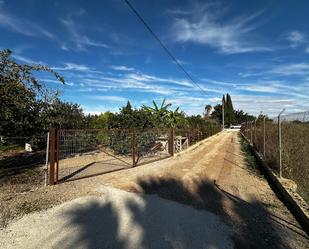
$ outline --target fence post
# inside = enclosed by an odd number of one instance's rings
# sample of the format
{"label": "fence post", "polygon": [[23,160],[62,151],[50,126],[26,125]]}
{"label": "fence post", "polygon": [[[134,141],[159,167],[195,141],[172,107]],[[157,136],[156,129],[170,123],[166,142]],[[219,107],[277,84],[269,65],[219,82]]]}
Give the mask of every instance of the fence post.
{"label": "fence post", "polygon": [[132,159],[133,163],[132,164],[134,168],[136,165],[136,131],[134,127],[131,132],[131,139],[132,155]]}
{"label": "fence post", "polygon": [[172,128],[170,129],[169,144],[169,154],[172,156],[174,156],[174,128]]}
{"label": "fence post", "polygon": [[50,139],[50,132],[47,132],[47,135],[46,150],[45,167],[44,170],[44,185],[46,186],[48,185],[48,181],[47,176],[48,178],[48,171],[47,173],[48,169],[49,155],[50,151],[49,153]]}
{"label": "fence post", "polygon": [[55,174],[55,130],[56,129],[52,128],[50,130],[50,156],[49,173],[49,185],[54,185],[55,183],[55,178],[54,180]]}
{"label": "fence post", "polygon": [[284,109],[279,113],[278,118],[278,128],[279,144],[279,177],[282,178],[282,143],[281,139],[282,141],[281,130],[281,117],[282,113],[286,110]]}
{"label": "fence post", "polygon": [[200,135],[199,126],[197,129],[197,133],[198,143],[200,140]]}
{"label": "fence post", "polygon": [[256,123],[258,118],[256,118],[254,122],[254,140],[253,145],[255,148],[256,140]]}
{"label": "fence post", "polygon": [[187,135],[188,143],[188,148],[190,145],[190,129],[188,129]]}
{"label": "fence post", "polygon": [[264,116],[263,121],[263,155],[265,161],[266,158],[266,116]]}
{"label": "fence post", "polygon": [[55,176],[55,183],[59,182],[58,181],[59,175],[59,167],[60,151],[60,142],[61,130],[59,130],[61,129],[57,130],[57,139],[56,143],[57,141],[56,154],[56,161]]}
{"label": "fence post", "polygon": [[250,143],[253,144],[252,142],[253,138],[252,125],[253,121],[251,121],[250,124]]}

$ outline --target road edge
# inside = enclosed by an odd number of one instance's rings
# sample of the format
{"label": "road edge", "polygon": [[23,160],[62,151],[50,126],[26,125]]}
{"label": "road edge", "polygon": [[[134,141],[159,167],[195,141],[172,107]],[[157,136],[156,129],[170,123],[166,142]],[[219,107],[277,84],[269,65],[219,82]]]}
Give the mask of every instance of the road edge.
{"label": "road edge", "polygon": [[282,201],[292,214],[299,223],[305,232],[309,235],[309,219],[302,209],[301,208],[286,189],[284,187],[266,163],[253,147],[247,139],[243,134],[244,133],[240,132],[245,141],[250,145],[250,150],[256,159],[270,185],[273,190],[277,195],[281,201]]}

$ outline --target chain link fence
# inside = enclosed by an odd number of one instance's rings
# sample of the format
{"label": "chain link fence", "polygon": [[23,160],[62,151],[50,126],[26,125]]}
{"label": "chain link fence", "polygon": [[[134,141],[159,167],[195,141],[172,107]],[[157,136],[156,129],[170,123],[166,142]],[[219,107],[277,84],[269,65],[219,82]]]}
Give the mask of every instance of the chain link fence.
{"label": "chain link fence", "polygon": [[286,114],[282,112],[276,117],[272,119],[265,117],[259,118],[254,121],[243,123],[241,129],[243,134],[263,157],[265,161],[272,170],[281,177],[293,180],[297,185],[297,191],[309,204],[309,159],[308,155],[309,151],[309,111],[296,113]]}

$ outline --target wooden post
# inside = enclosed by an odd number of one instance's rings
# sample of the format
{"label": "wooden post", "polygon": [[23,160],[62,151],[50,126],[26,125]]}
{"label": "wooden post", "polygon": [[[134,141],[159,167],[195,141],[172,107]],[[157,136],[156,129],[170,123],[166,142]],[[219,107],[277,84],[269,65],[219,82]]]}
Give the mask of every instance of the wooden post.
{"label": "wooden post", "polygon": [[132,164],[134,168],[136,165],[136,132],[134,128],[133,128],[131,132],[131,139],[132,155],[132,159],[133,163]]}
{"label": "wooden post", "polygon": [[55,130],[56,129],[52,128],[50,130],[50,156],[49,173],[49,185],[54,185],[55,183],[55,149]]}
{"label": "wooden post", "polygon": [[169,154],[172,156],[174,156],[174,128],[171,128],[170,130],[169,145]]}

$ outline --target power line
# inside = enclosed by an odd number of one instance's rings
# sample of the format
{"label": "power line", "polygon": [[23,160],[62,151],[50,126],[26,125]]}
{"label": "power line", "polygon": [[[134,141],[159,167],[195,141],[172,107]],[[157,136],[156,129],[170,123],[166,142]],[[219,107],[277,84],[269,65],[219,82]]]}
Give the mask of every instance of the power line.
{"label": "power line", "polygon": [[130,9],[137,17],[143,24],[146,28],[160,45],[168,55],[174,62],[184,73],[190,81],[194,84],[206,95],[208,95],[201,87],[190,75],[186,70],[178,61],[176,58],[164,44],[154,32],[146,22],[143,18],[128,0],[124,0]]}

